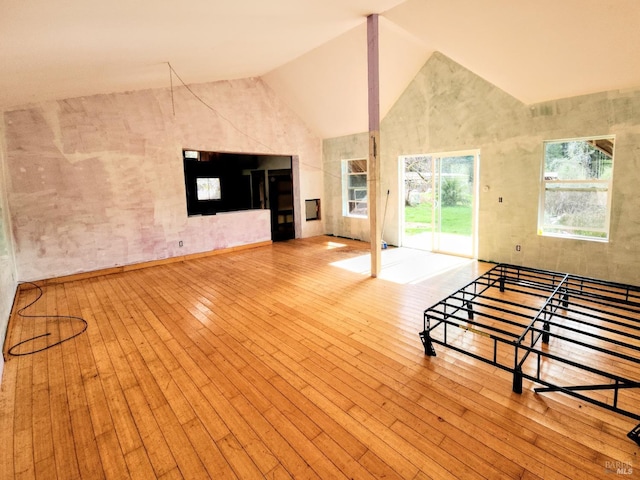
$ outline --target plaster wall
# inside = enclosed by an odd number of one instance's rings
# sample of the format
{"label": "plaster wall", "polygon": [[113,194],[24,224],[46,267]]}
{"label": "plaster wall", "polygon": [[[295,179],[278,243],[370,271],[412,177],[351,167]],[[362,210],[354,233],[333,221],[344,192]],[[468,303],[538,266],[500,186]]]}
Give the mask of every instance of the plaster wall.
{"label": "plaster wall", "polygon": [[[0,345],[4,345],[9,318],[17,286],[12,240],[10,234],[9,219],[7,207],[7,202],[4,160],[6,153],[2,139],[2,125],[0,125]],[[0,382],[1,384],[4,362],[4,357],[0,354]]]}
{"label": "plaster wall", "polygon": [[[481,153],[479,183],[478,258],[568,272],[627,283],[640,284],[640,201],[636,186],[640,175],[640,90],[618,91],[569,98],[533,105],[525,105],[443,55],[436,53],[426,63],[381,123],[381,191],[391,190],[385,229],[385,241],[397,245],[399,237],[399,211],[398,159],[399,155],[449,152],[479,148]],[[609,243],[546,237],[537,234],[538,202],[544,141],[609,134],[616,135],[610,238]],[[324,161],[327,170],[341,157],[345,158],[366,157],[369,148],[366,142],[352,142],[346,137],[324,140]],[[346,218],[327,224],[328,233],[340,234],[354,228]],[[336,195],[338,181],[334,176],[324,176],[327,196]],[[340,216],[341,210],[335,207],[330,216]],[[515,251],[515,244],[523,246],[520,252]]]}
{"label": "plaster wall", "polygon": [[[17,273],[19,280],[35,280],[270,240],[270,216],[265,209],[197,217],[187,217],[181,148],[218,151],[294,156],[300,159],[295,181],[300,185],[296,208],[302,212],[305,197],[316,198],[322,190],[321,142],[280,100],[259,78],[191,85],[192,90],[207,103],[207,107],[184,88],[162,89],[85,97],[30,105],[4,113],[8,208],[12,221]],[[300,237],[323,233],[324,227],[315,223],[299,226]]]}
{"label": "plaster wall", "polygon": [[370,242],[368,218],[348,217],[342,215],[342,160],[355,159],[368,159],[368,133],[363,133],[330,139],[323,141],[325,199],[322,206],[325,223],[326,233],[339,236]]}

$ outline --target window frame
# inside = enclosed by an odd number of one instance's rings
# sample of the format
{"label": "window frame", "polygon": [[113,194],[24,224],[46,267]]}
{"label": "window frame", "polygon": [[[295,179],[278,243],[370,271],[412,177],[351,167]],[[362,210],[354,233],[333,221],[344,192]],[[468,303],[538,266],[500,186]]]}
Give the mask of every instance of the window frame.
{"label": "window frame", "polygon": [[[542,236],[601,242],[610,242],[610,228],[614,170],[615,166],[615,135],[610,135],[593,136],[543,141],[540,181],[540,188],[538,214],[538,235]],[[547,186],[557,186],[564,184],[567,191],[578,190],[575,186],[583,184],[596,185],[596,191],[606,192],[606,205],[604,227],[563,226],[563,229],[573,233],[560,233],[546,230],[554,227],[545,223],[546,192],[553,190]],[[586,141],[594,141],[610,139],[614,142],[611,154],[611,173],[608,179],[567,179],[547,178],[546,166],[547,158],[547,144],[553,144]],[[604,233],[604,237],[598,237],[575,233],[582,230]]]}
{"label": "window frame", "polygon": [[[368,160],[367,158],[355,158],[351,159],[342,159],[342,204],[343,216],[355,218],[368,218]],[[365,187],[350,187],[350,178],[354,176],[364,176],[365,180]],[[351,172],[349,166],[352,162],[365,162],[366,168],[364,172]],[[351,200],[350,191],[357,192],[365,192],[364,200],[355,198]],[[365,203],[366,214],[352,213],[357,209],[355,205]],[[353,209],[349,208],[351,204],[353,204]]]}

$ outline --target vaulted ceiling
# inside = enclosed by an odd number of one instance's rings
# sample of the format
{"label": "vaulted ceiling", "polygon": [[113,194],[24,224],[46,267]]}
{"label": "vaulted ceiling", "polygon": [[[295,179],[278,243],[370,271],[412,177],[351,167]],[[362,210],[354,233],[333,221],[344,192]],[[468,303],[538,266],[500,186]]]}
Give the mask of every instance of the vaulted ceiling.
{"label": "vaulted ceiling", "polygon": [[170,86],[168,61],[185,82],[189,84],[261,76],[318,135],[325,138],[363,131],[367,128],[366,15],[380,13],[381,111],[385,114],[432,53],[437,50],[527,104],[589,93],[640,88],[640,3],[636,0],[537,0],[533,2],[506,0],[259,0],[183,0],[179,2],[163,0],[5,0],[0,17],[0,111],[37,101]]}

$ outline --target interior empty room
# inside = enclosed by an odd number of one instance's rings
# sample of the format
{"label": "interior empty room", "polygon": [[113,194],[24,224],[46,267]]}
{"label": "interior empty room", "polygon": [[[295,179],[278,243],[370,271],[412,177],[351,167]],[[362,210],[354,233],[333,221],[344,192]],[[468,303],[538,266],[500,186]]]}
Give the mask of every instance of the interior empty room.
{"label": "interior empty room", "polygon": [[0,479],[235,478],[563,479],[640,478],[640,133],[640,4],[633,0],[540,2],[415,0],[177,2],[34,2],[7,4],[0,19],[0,292]]}

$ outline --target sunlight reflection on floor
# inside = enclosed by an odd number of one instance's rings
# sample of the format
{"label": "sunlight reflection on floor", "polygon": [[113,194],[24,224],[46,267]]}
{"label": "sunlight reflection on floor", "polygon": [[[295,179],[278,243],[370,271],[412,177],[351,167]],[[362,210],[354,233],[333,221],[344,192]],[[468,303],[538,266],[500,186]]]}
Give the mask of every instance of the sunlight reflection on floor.
{"label": "sunlight reflection on floor", "polygon": [[343,243],[334,242],[332,241],[328,241],[330,242],[326,242],[327,248],[327,250],[331,250],[332,249],[346,247],[347,245]]}
{"label": "sunlight reflection on floor", "polygon": [[[394,248],[381,251],[382,270],[378,278],[401,284],[414,284],[452,269],[471,263],[472,259],[440,254],[408,248]],[[333,266],[364,275],[370,275],[370,253],[356,257],[331,263]]]}

